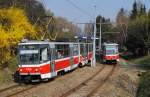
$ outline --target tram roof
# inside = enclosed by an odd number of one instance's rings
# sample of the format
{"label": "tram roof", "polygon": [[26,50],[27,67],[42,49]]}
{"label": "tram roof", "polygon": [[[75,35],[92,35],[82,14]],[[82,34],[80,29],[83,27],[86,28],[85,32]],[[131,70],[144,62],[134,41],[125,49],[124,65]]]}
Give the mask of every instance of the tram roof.
{"label": "tram roof", "polygon": [[[19,43],[19,45],[23,45],[32,44],[79,44],[77,42],[55,42],[43,41],[36,41],[32,40],[34,41],[28,41]],[[82,42],[80,44],[84,44]]]}
{"label": "tram roof", "polygon": [[102,45],[119,45],[116,43],[105,43]]}

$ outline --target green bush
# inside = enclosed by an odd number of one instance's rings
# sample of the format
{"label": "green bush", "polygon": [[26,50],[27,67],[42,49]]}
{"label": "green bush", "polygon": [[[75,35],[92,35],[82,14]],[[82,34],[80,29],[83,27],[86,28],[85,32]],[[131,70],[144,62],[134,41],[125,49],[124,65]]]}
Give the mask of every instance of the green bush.
{"label": "green bush", "polygon": [[147,57],[143,57],[142,59],[137,61],[138,64],[145,65],[150,65],[150,56],[145,56]]}
{"label": "green bush", "polygon": [[137,97],[150,97],[150,71],[146,71],[148,72],[143,73],[140,79],[139,87],[137,93]]}
{"label": "green bush", "polygon": [[[7,82],[13,81],[12,74],[16,71],[18,63],[18,58],[17,57],[13,57],[12,59],[7,62],[7,67],[3,68],[5,67],[1,66],[0,73],[0,84]],[[5,64],[5,66],[6,66],[6,65]]]}
{"label": "green bush", "polygon": [[12,72],[16,71],[18,63],[18,57],[15,57],[11,59],[8,64],[8,69]]}

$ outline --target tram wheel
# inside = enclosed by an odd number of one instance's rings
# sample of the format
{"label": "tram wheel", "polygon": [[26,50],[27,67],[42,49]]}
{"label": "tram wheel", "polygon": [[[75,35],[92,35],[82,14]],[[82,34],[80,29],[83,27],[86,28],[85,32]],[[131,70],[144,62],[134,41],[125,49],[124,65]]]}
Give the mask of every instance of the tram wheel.
{"label": "tram wheel", "polygon": [[14,82],[18,82],[17,83],[21,81],[21,75],[20,77],[19,71],[16,71],[13,76],[14,80]]}
{"label": "tram wheel", "polygon": [[79,63],[78,67],[81,68],[83,67],[82,63]]}

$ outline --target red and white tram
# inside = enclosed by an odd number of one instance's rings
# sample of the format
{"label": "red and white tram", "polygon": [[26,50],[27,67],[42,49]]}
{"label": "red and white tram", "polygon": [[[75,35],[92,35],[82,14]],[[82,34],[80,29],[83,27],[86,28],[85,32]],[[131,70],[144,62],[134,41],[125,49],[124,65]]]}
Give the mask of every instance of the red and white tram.
{"label": "red and white tram", "polygon": [[92,60],[92,44],[90,43],[80,43],[62,42],[56,42],[38,41],[28,41],[20,43],[19,44],[19,63],[18,70],[19,80],[26,81],[24,82],[28,82],[32,81],[32,82],[46,79],[50,79],[57,76],[58,75],[67,72],[76,68],[79,66],[82,66],[86,64]]}
{"label": "red and white tram", "polygon": [[114,43],[104,43],[102,46],[102,58],[104,63],[109,63],[107,62],[112,63],[117,63],[118,60],[119,62],[119,55],[118,48],[118,44]]}

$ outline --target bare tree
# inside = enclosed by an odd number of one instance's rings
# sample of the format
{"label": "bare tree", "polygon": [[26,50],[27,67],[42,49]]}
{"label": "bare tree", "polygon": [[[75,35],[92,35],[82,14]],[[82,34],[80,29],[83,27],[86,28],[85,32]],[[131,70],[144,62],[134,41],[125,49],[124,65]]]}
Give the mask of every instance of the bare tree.
{"label": "bare tree", "polygon": [[129,18],[126,11],[122,8],[121,8],[117,15],[116,21],[117,23],[117,25],[120,29],[122,33],[122,35],[121,35],[123,39],[124,42],[126,42],[127,38],[127,33],[128,35],[127,31],[128,27]]}

